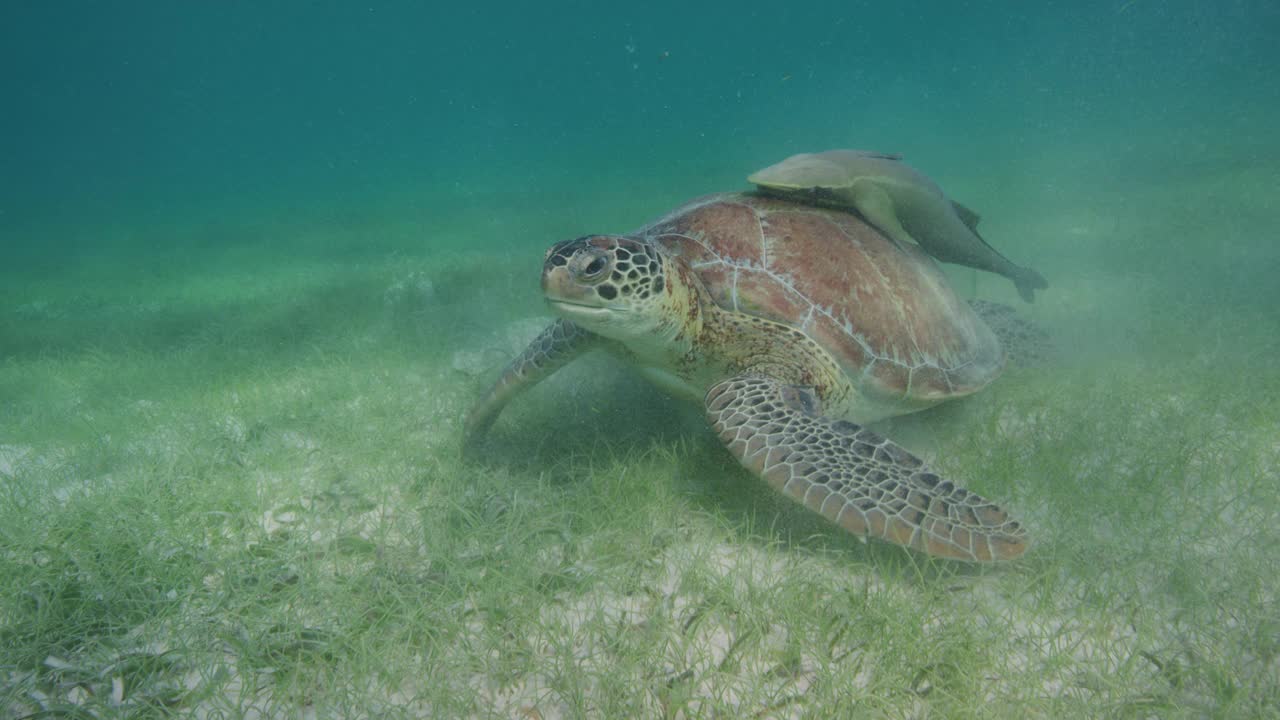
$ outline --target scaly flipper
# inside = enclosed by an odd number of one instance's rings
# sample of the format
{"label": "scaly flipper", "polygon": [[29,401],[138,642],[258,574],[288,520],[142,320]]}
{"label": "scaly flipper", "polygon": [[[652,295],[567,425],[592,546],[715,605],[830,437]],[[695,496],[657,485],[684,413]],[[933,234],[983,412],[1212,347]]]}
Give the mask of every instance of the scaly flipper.
{"label": "scaly flipper", "polygon": [[557,319],[537,336],[524,351],[508,364],[499,378],[486,394],[474,405],[465,422],[463,440],[463,455],[471,454],[507,403],[517,395],[553,373],[580,355],[596,346],[599,340],[597,336],[564,319]]}
{"label": "scaly flipper", "polygon": [[935,475],[917,458],[893,442],[855,424],[821,416],[818,398],[808,390],[767,376],[746,374],[722,382],[709,389],[705,400],[707,417],[719,437],[745,467],[761,476],[774,487],[852,533],[869,535],[945,558],[983,562],[1014,559],[1025,551],[1028,541],[1025,530],[996,505]]}
{"label": "scaly flipper", "polygon": [[1010,364],[1025,367],[1030,367],[1044,364],[1053,356],[1055,348],[1049,334],[1039,326],[1019,315],[1015,309],[1002,303],[978,299],[968,301],[971,307],[993,331],[1002,344]]}

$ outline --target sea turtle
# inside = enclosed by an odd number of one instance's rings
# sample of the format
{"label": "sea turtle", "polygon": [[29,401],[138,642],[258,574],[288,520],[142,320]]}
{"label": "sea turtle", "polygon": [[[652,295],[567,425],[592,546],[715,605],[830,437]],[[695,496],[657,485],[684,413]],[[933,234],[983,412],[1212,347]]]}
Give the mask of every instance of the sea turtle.
{"label": "sea turtle", "polygon": [[899,249],[855,214],[749,193],[715,195],[695,200],[629,235],[593,235],[558,243],[546,251],[541,289],[559,317],[511,362],[465,420],[464,447],[472,450],[510,399],[591,348],[607,349],[629,360],[660,387],[703,405],[709,423],[728,449],[743,465],[779,490],[855,534],[873,536],[942,557],[973,561],[1008,560],[1025,552],[1026,531],[995,504],[944,479],[903,448],[860,424],[917,410],[980,390],[1001,373],[1006,361],[1000,341],[973,309],[955,294],[936,265],[914,246]]}
{"label": "sea turtle", "polygon": [[990,246],[977,231],[979,216],[971,210],[948,199],[939,187],[926,176],[903,162],[901,155],[852,150],[832,150],[826,152],[797,154],[751,175],[747,180],[768,193],[816,204],[853,209],[902,247],[913,242],[937,259],[999,274],[1012,280],[1024,302],[1034,302],[1034,290],[1047,288],[1047,282],[1036,270],[1016,265]]}

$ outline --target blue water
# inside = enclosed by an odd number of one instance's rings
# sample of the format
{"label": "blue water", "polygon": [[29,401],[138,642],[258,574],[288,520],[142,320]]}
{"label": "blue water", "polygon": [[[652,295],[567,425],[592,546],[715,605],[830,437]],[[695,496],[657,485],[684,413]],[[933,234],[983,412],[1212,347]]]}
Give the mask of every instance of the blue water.
{"label": "blue water", "polygon": [[[1032,165],[1040,154],[1098,150],[1122,155],[1150,142],[1173,158],[1195,156],[1228,143],[1275,158],[1280,95],[1277,76],[1280,6],[1266,0],[1230,2],[1116,0],[1107,2],[755,3],[434,2],[10,3],[0,13],[0,214],[9,241],[15,228],[67,222],[124,222],[141,215],[204,219],[249,208],[326,207],[395,193],[432,199],[442,215],[466,201],[540,207],[543,202],[592,204],[601,195],[647,193],[652,213],[692,193],[739,187],[746,172],[797,151],[850,146],[901,152],[934,175],[972,174],[974,165],[991,165],[993,174],[1066,173],[1071,169]],[[504,243],[511,238],[477,232],[472,243]]]}

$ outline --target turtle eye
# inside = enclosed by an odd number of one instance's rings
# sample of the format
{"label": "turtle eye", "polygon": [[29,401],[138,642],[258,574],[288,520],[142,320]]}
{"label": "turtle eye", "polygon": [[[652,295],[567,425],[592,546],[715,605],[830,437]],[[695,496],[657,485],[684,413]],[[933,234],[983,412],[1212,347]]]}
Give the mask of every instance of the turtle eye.
{"label": "turtle eye", "polygon": [[579,265],[580,269],[577,273],[582,280],[593,281],[602,278],[608,271],[609,261],[605,254],[598,252],[594,252],[589,255],[584,265]]}

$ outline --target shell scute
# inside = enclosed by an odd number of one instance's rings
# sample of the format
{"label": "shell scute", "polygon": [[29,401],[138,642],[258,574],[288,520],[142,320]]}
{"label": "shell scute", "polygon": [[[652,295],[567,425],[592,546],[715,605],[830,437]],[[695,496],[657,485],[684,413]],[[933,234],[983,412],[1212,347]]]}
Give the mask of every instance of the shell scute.
{"label": "shell scute", "polygon": [[724,194],[697,199],[637,232],[684,258],[719,307],[784,323],[805,332],[835,356],[850,377],[860,379],[864,390],[891,398],[939,400],[976,391],[994,379],[1003,367],[1003,352],[993,333],[954,291],[934,262],[915,247],[899,248],[855,214],[751,194]]}

